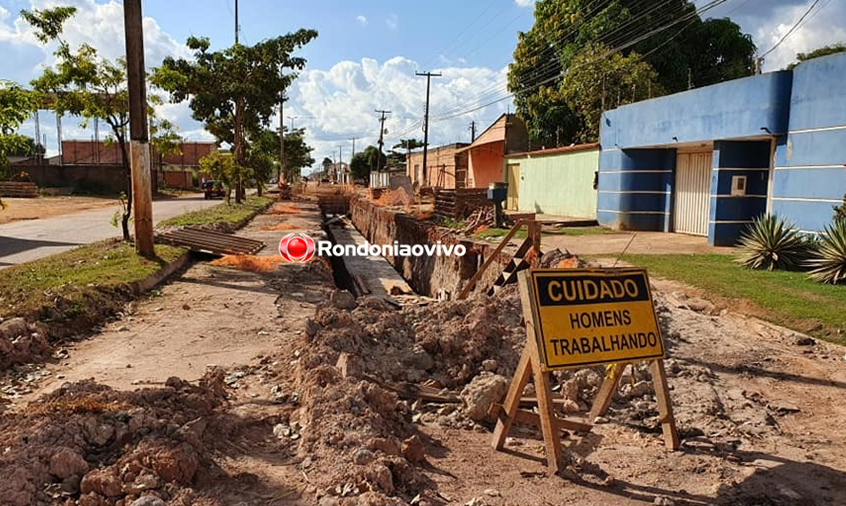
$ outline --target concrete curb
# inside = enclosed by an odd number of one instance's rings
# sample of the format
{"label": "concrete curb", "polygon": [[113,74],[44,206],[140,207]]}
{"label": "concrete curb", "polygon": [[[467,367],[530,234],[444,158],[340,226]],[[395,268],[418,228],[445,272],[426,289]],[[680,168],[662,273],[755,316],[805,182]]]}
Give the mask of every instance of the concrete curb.
{"label": "concrete curb", "polygon": [[191,258],[191,252],[187,251],[182,255],[172,262],[166,265],[156,272],[142,280],[128,284],[130,291],[133,295],[139,295],[150,290],[179,270],[186,266],[189,262]]}

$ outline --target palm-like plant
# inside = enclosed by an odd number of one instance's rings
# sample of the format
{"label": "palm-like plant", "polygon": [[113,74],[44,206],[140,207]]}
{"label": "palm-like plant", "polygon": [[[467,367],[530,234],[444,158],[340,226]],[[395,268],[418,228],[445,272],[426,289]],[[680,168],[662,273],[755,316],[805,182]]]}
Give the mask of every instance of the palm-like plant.
{"label": "palm-like plant", "polygon": [[811,259],[807,261],[807,265],[810,269],[809,275],[813,280],[824,283],[834,284],[846,281],[846,219],[839,219],[825,229],[819,240],[819,246]]}
{"label": "palm-like plant", "polygon": [[757,218],[740,237],[740,254],[737,261],[752,269],[780,270],[797,270],[802,267],[809,254],[809,244],[796,230],[792,224],[788,224],[783,218],[778,218],[773,215],[764,215]]}

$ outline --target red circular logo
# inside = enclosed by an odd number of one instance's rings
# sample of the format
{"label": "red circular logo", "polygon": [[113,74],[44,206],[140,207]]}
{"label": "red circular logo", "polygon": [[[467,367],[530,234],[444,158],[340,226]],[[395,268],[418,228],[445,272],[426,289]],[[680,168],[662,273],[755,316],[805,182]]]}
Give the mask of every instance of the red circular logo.
{"label": "red circular logo", "polygon": [[290,233],[281,240],[279,246],[279,253],[287,262],[299,262],[301,263],[309,261],[314,256],[315,248],[315,243],[313,239],[306,234],[298,233]]}

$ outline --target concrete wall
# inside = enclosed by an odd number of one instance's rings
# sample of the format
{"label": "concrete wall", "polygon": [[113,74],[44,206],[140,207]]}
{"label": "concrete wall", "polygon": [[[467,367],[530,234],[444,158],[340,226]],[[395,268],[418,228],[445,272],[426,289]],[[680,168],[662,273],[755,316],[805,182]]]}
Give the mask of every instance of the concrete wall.
{"label": "concrete wall", "polygon": [[487,188],[491,182],[499,182],[503,181],[503,162],[505,153],[504,149],[505,145],[504,141],[499,141],[475,146],[469,150],[469,170],[468,187],[481,188]]}
{"label": "concrete wall", "polygon": [[75,191],[99,193],[110,193],[117,194],[125,190],[125,180],[122,165],[20,165],[20,169],[29,173],[32,180],[42,187],[73,187]]}
{"label": "concrete wall", "polygon": [[676,159],[676,149],[606,149],[604,145],[599,157],[598,193],[597,202],[597,219],[601,225],[624,230],[671,231],[672,192]]}
{"label": "concrete wall", "polygon": [[[714,146],[709,223],[709,245],[730,246],[735,245],[743,231],[755,218],[766,213],[767,191],[769,180],[769,169],[772,145],[772,141],[717,141]],[[746,176],[746,196],[731,196],[732,180],[736,176]]]}
{"label": "concrete wall", "polygon": [[781,134],[787,132],[792,72],[780,71],[726,82],[668,96],[635,103],[605,112],[602,116],[600,128],[602,149],[619,149],[666,146],[709,141],[720,139],[736,139]]}
{"label": "concrete wall", "polygon": [[595,146],[585,149],[555,149],[508,156],[505,160],[505,164],[519,164],[519,176],[518,211],[559,215],[578,218],[596,219],[597,191],[594,187],[594,178],[599,165],[599,147]]}
{"label": "concrete wall", "polygon": [[[428,150],[427,157],[427,168],[426,180],[423,186],[435,186],[443,188],[451,188],[462,187],[466,186],[468,157],[466,152],[457,152],[468,144],[463,143],[456,143],[451,145],[433,147]],[[423,152],[422,150],[411,153],[407,160],[406,167],[406,173],[414,183],[422,184],[422,176]]]}
{"label": "concrete wall", "polygon": [[776,149],[771,190],[771,211],[795,223],[801,229],[807,231],[820,231],[832,220],[833,206],[841,204],[846,190],[846,170],[843,165],[846,161],[846,87],[843,80],[846,75],[846,54],[837,54],[808,61],[800,64],[793,72],[793,85],[790,100],[789,134],[779,139]]}

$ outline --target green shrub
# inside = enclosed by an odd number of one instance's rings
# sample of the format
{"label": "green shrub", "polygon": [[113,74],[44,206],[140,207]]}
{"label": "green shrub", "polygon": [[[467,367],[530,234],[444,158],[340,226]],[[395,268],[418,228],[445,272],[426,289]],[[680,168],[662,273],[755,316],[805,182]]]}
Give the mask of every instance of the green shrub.
{"label": "green shrub", "polygon": [[834,221],[839,222],[846,221],[846,194],[844,194],[843,201],[841,205],[833,207],[835,215],[834,216]]}
{"label": "green shrub", "polygon": [[809,276],[816,281],[829,284],[835,284],[846,281],[846,219],[836,219],[831,225],[827,226],[824,232],[819,239],[819,245],[812,258],[807,261],[807,265],[810,269]]}
{"label": "green shrub", "polygon": [[740,254],[737,261],[752,269],[778,270],[797,270],[801,269],[810,255],[811,243],[798,232],[792,224],[788,224],[783,218],[778,218],[773,215],[764,215],[759,217],[745,230],[740,239]]}

